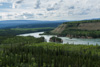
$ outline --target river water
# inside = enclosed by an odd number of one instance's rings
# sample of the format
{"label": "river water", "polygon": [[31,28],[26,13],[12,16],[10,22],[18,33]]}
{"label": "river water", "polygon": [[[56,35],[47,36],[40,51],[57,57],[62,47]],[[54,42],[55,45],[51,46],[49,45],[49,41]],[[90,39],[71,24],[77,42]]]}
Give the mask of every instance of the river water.
{"label": "river water", "polygon": [[[81,44],[86,45],[84,44],[88,45],[86,44],[91,45],[96,45],[96,44],[100,45],[100,38],[96,39],[86,39],[74,38],[70,39],[69,37],[58,37],[61,38],[63,40],[63,44],[69,43],[70,44]],[[48,41],[49,43],[49,39],[54,36],[57,37],[56,35],[40,35],[38,34],[43,34],[45,32],[37,32],[33,33],[21,34],[18,36],[33,36],[37,38],[42,37],[44,37],[47,43]]]}

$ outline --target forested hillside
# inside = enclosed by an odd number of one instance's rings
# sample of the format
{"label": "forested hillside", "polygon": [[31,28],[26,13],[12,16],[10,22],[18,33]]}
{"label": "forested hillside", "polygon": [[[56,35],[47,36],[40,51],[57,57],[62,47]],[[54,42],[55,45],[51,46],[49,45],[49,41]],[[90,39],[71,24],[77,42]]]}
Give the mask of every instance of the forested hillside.
{"label": "forested hillside", "polygon": [[[14,37],[6,37],[1,41],[0,42],[1,42],[0,47],[0,67],[99,67],[100,65],[100,46],[96,45],[96,46],[91,45],[89,46],[90,45],[85,46],[87,45],[83,45],[63,44],[65,45],[54,43],[46,43],[44,42],[44,38],[36,38],[28,36],[29,37],[12,36]],[[0,37],[0,41],[2,38],[3,37]]]}
{"label": "forested hillside", "polygon": [[66,36],[70,37],[83,38],[100,38],[100,20],[87,20],[83,21],[77,21],[73,22],[75,21],[71,22],[66,22],[59,26],[55,29],[48,33],[53,34],[58,34],[60,36]]}
{"label": "forested hillside", "polygon": [[43,31],[41,32],[45,31],[49,31],[55,29],[52,27],[44,27],[42,28],[16,28],[4,29],[0,29],[0,36],[15,36],[20,34],[29,33],[38,32]]}

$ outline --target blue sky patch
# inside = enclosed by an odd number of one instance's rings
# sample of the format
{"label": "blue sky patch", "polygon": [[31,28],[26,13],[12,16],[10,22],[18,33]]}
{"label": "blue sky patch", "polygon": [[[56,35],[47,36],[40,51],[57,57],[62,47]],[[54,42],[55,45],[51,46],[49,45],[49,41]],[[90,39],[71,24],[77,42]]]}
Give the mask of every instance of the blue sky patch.
{"label": "blue sky patch", "polygon": [[0,3],[1,5],[0,4],[0,9],[13,8],[11,6],[13,5],[10,3]]}

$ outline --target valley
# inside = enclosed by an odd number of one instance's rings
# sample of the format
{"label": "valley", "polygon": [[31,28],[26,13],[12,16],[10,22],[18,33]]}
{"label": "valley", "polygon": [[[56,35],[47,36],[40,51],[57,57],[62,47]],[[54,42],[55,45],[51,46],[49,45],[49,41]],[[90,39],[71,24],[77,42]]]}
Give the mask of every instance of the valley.
{"label": "valley", "polygon": [[[63,25],[58,24],[55,28],[55,24],[52,28],[52,26],[48,27],[33,28],[29,27],[31,28],[25,26],[25,28],[6,28],[0,29],[0,67],[99,67],[100,65],[100,46],[99,31],[98,26],[94,29],[91,28],[91,25],[86,29],[87,28],[82,26],[88,26],[82,22],[83,23],[79,23],[79,20],[77,23],[71,22],[61,24]],[[58,43],[51,41],[50,40],[51,37],[59,37],[56,39],[62,39],[63,43]],[[93,38],[87,38],[86,39],[86,34],[89,37],[89,36]],[[84,36],[84,38],[81,38],[81,36]],[[75,36],[76,34],[76,38]],[[83,27],[80,27],[81,26]],[[42,35],[39,35],[40,34]]]}

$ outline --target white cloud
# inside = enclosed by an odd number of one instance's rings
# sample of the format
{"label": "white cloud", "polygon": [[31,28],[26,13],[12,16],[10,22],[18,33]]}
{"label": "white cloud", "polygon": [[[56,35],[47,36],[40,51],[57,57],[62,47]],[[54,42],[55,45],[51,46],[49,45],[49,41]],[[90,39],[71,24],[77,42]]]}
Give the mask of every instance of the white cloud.
{"label": "white cloud", "polygon": [[44,20],[76,20],[85,19],[96,18],[100,18],[100,0],[0,0],[0,2],[8,2],[12,4],[12,9],[3,9],[3,7],[1,12],[0,10],[0,15],[2,18],[2,20],[11,20],[18,19],[16,20],[22,19],[26,19],[30,20],[28,19],[33,20],[31,19],[35,20],[33,19]]}
{"label": "white cloud", "polygon": [[0,0],[0,4],[2,2],[7,2],[7,0]]}

